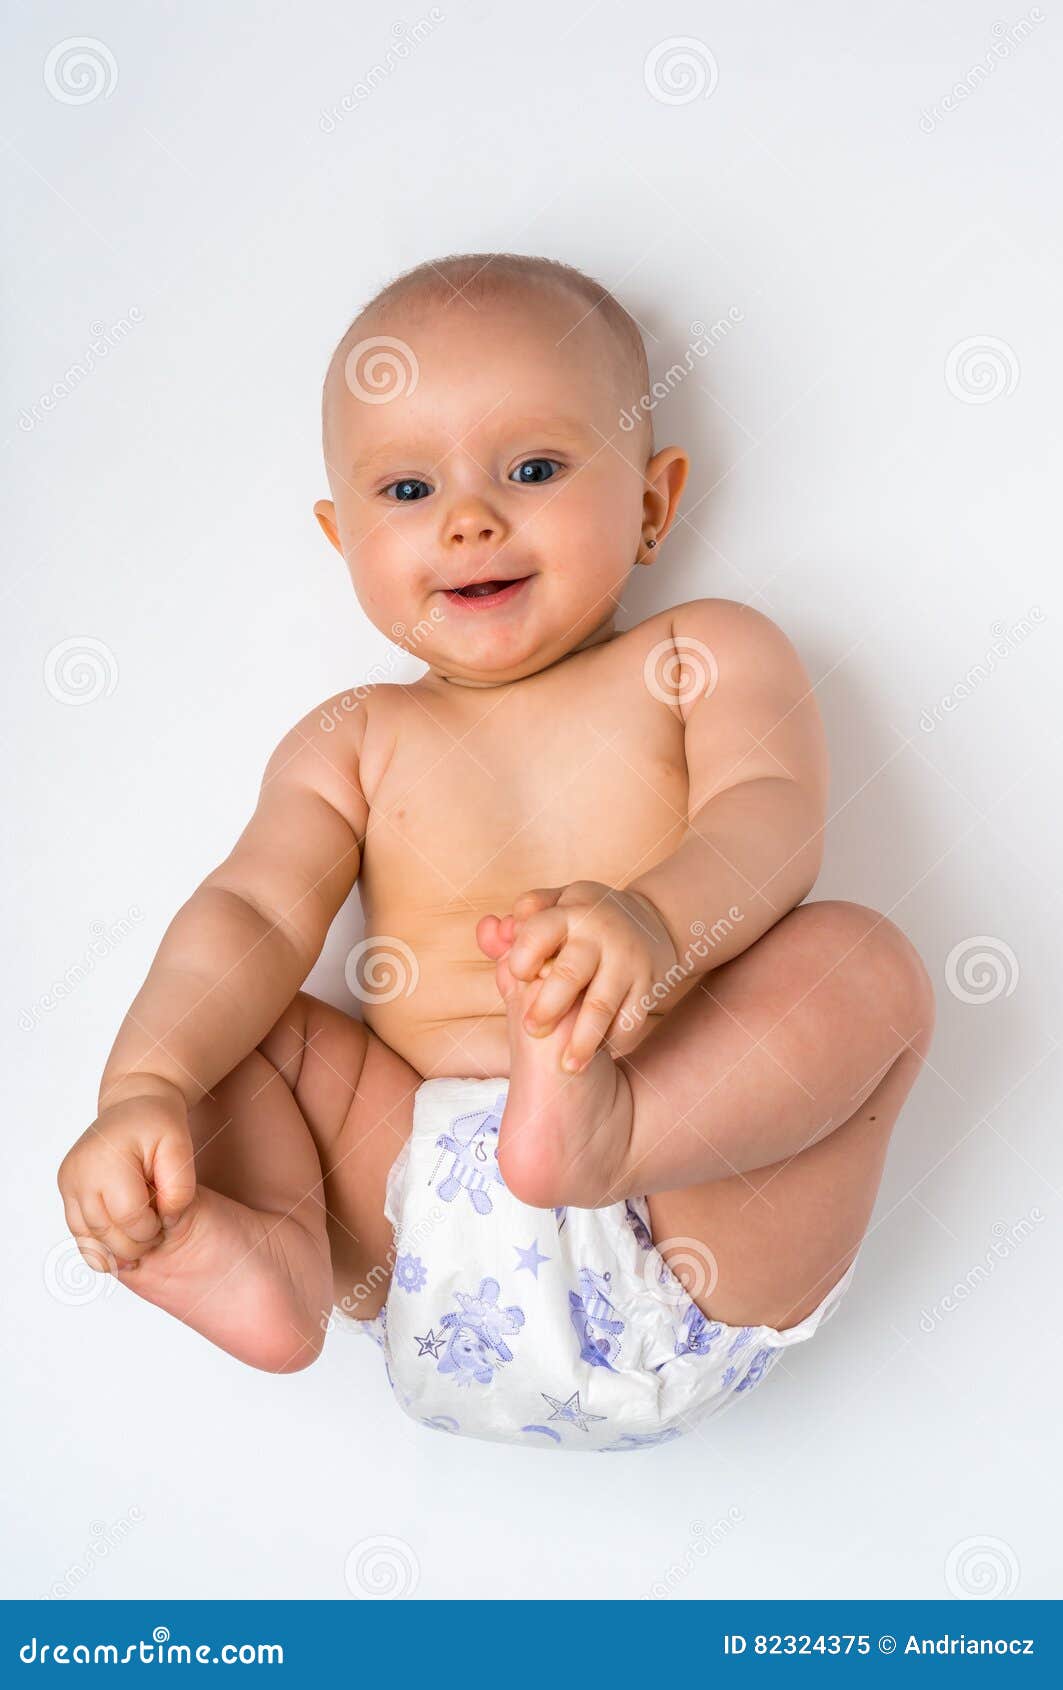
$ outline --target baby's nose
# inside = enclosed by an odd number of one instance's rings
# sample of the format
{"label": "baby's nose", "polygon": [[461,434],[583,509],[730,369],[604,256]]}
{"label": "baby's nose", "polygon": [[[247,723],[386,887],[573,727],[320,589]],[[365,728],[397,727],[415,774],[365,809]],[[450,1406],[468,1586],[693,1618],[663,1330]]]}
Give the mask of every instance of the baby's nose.
{"label": "baby's nose", "polygon": [[455,502],[448,515],[446,532],[451,543],[460,545],[482,543],[502,537],[505,525],[499,513],[481,497],[472,495]]}
{"label": "baby's nose", "polygon": [[481,542],[485,542],[493,538],[498,534],[500,526],[497,522],[483,515],[471,517],[460,517],[453,519],[450,528],[450,540],[459,544]]}

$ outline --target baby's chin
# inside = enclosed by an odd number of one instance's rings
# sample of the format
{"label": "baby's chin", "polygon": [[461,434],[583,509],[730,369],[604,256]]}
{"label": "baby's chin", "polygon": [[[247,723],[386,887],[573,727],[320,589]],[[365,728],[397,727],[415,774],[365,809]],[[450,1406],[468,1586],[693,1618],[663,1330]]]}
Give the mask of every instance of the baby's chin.
{"label": "baby's chin", "polygon": [[450,683],[474,687],[491,687],[504,685],[533,676],[592,644],[603,643],[616,635],[611,627],[598,634],[573,642],[570,630],[559,631],[555,642],[538,643],[521,654],[510,654],[506,662],[486,659],[480,654],[452,650],[423,656],[433,674]]}
{"label": "baby's chin", "polygon": [[371,619],[380,632],[444,680],[473,687],[496,686],[529,677],[582,649],[614,638],[616,593],[589,591],[575,599],[563,594],[564,603],[553,602],[541,575],[532,575],[518,593],[499,603],[454,603],[440,594],[434,595],[428,609],[396,610],[392,620],[376,605]]}

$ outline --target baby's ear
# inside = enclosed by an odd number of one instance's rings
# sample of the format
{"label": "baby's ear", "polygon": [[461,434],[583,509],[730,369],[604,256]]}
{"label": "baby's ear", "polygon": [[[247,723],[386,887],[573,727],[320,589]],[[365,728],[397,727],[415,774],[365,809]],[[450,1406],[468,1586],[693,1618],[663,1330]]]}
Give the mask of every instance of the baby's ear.
{"label": "baby's ear", "polygon": [[326,537],[337,551],[342,554],[342,547],[339,538],[335,515],[335,508],[332,500],[320,499],[314,504],[314,514]]}

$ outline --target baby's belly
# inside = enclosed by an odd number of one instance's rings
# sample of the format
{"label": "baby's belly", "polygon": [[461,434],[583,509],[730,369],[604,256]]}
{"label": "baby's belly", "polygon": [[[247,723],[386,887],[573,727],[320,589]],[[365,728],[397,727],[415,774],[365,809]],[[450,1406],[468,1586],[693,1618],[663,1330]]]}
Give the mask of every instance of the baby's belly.
{"label": "baby's belly", "polygon": [[448,1076],[462,1078],[509,1077],[509,1047],[505,1017],[501,1014],[439,1018],[427,1021],[392,1012],[392,1007],[367,1006],[364,1018],[375,1034],[406,1060],[424,1078]]}
{"label": "baby's belly", "polygon": [[[474,929],[483,911],[455,920],[450,916],[414,923],[395,914],[374,920],[372,934],[357,968],[357,992],[366,1025],[425,1078],[445,1077],[478,1078],[509,1077],[510,1047],[506,1014],[495,980],[495,963],[477,950]],[[650,1014],[636,1044],[660,1021],[660,1015]]]}

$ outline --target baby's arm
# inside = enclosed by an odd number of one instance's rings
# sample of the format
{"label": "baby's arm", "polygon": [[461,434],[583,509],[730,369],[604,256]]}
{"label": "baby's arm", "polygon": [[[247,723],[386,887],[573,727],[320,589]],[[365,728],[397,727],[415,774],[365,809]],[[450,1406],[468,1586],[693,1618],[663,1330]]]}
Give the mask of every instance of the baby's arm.
{"label": "baby's arm", "polygon": [[349,741],[322,732],[317,713],[297,725],[279,744],[266,767],[255,812],[227,858],[208,876],[170,923],[149,974],[119,1031],[100,1085],[104,1105],[148,1075],[171,1082],[192,1104],[235,1066],[268,1032],[304,980],[319,953],[332,920],[356,881],[368,812]]}
{"label": "baby's arm", "polygon": [[[172,1224],[189,1204],[196,1187],[186,1112],[264,1038],[294,996],[319,953],[332,920],[356,880],[369,810],[358,782],[358,758],[365,711],[360,710],[326,735],[318,712],[304,719],[283,739],[267,764],[255,812],[230,854],[205,880],[173,918],[143,985],[120,1028],[102,1077],[98,1118],[68,1154],[58,1174],[72,1231],[99,1237],[120,1260],[135,1258],[157,1235],[162,1217]],[[110,1226],[99,1224],[101,1196]]]}
{"label": "baby's arm", "polygon": [[482,946],[493,957],[509,946],[508,966],[514,977],[531,983],[541,972],[545,977],[523,1009],[528,1032],[549,1035],[583,990],[584,1000],[561,1066],[571,1070],[587,1064],[604,1037],[620,1055],[633,1048],[648,1010],[670,1008],[678,988],[742,953],[802,900],[814,884],[821,861],[827,766],[821,722],[807,675],[789,641],[774,624],[754,610],[726,600],[699,600],[675,608],[671,632],[684,669],[672,708],[682,716],[689,791],[686,834],[674,852],[620,890],[593,881],[529,891],[516,900],[507,918],[486,917],[477,932]]}
{"label": "baby's arm", "polygon": [[687,833],[674,852],[625,888],[648,899],[667,924],[680,962],[690,974],[701,975],[742,953],[809,894],[820,870],[829,770],[822,725],[809,678],[791,643],[776,625],[752,608],[723,600],[697,600],[676,608],[672,630],[679,655],[689,666],[695,698],[676,706],[682,711],[689,790]]}

